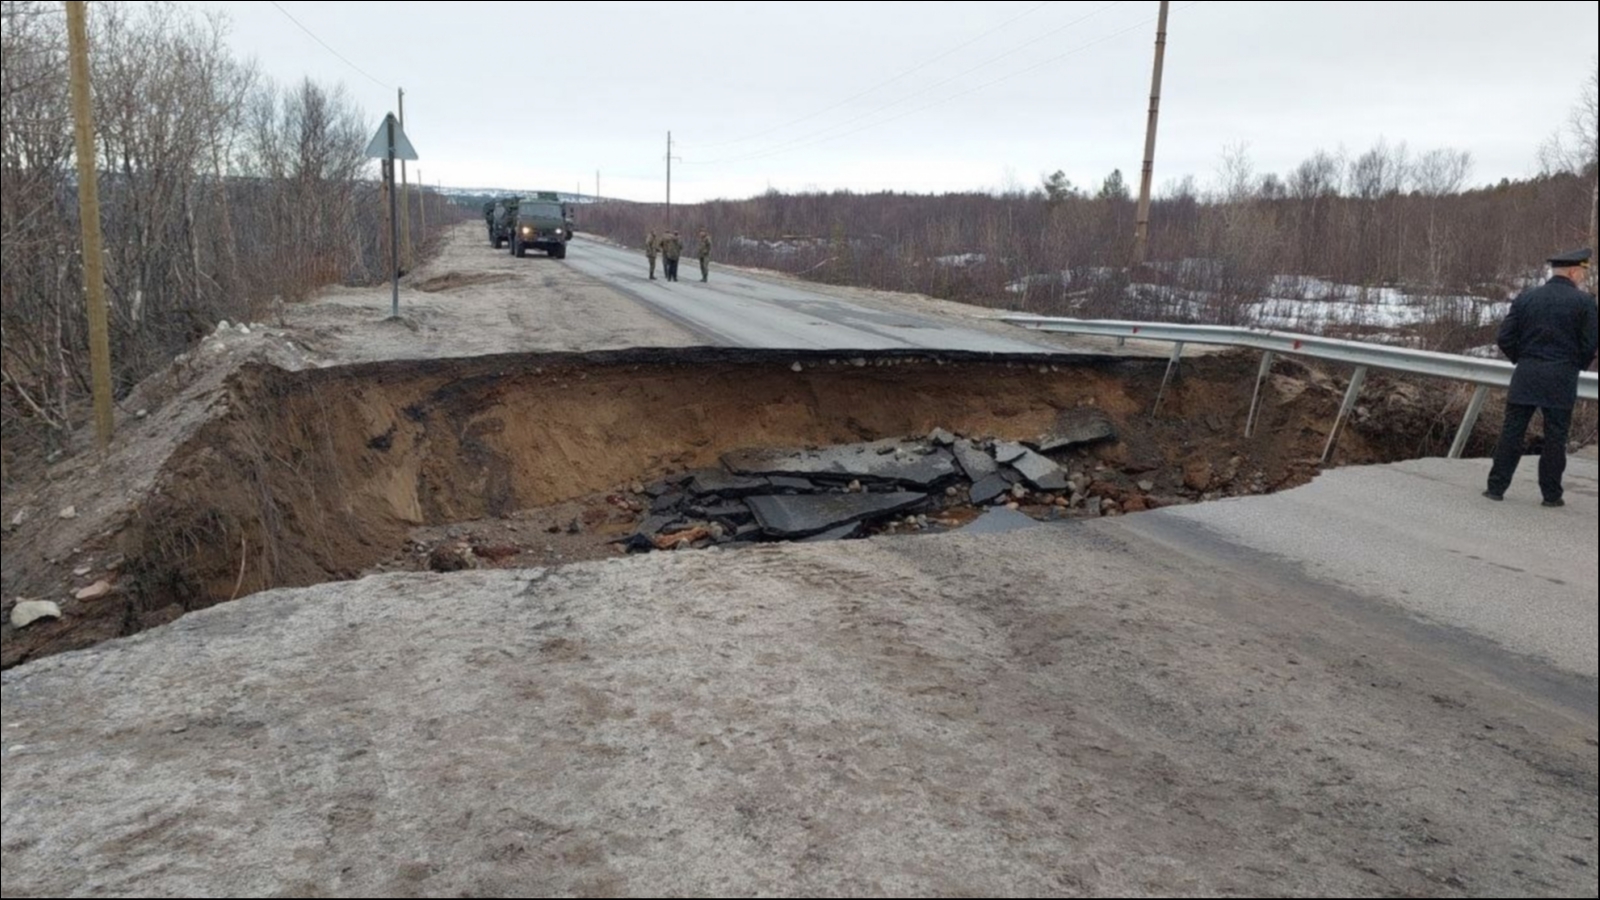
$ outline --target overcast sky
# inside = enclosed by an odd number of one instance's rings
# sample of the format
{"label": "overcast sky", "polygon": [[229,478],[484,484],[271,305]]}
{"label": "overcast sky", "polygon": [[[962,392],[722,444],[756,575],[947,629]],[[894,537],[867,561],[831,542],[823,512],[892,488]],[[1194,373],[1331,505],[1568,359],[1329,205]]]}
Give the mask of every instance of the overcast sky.
{"label": "overcast sky", "polygon": [[[454,186],[593,190],[597,169],[606,195],[646,201],[662,196],[666,132],[679,139],[676,200],[747,196],[769,188],[934,191],[998,188],[1012,178],[1031,188],[1043,173],[1064,169],[1077,183],[1095,185],[1117,167],[1134,176],[1141,164],[1157,3],[1153,0],[937,2],[637,2],[485,3],[280,1],[286,11],[366,74],[357,73],[268,2],[197,2],[231,15],[233,43],[275,78],[343,81],[374,122],[394,106],[393,86],[407,89],[407,124],[427,181]],[[1536,172],[1538,147],[1563,120],[1594,68],[1600,2],[1387,2],[1178,0],[1173,5],[1157,182],[1189,174],[1211,180],[1224,147],[1244,142],[1261,171],[1287,171],[1317,148],[1361,150],[1383,138],[1422,150],[1449,146],[1473,152],[1479,183]]]}

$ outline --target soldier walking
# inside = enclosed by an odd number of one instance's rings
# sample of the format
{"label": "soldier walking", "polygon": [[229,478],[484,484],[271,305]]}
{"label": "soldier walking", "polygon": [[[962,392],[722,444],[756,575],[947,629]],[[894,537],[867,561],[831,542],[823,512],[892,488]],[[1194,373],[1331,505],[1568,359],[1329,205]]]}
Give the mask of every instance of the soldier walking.
{"label": "soldier walking", "polygon": [[698,257],[702,273],[702,283],[709,283],[710,259],[714,245],[707,229],[700,229],[699,238]]}
{"label": "soldier walking", "polygon": [[1505,425],[1485,496],[1496,502],[1504,501],[1524,453],[1526,434],[1535,412],[1543,412],[1544,443],[1540,469],[1540,484],[1546,509],[1565,507],[1563,478],[1567,467],[1567,447],[1581,373],[1595,361],[1600,344],[1600,316],[1594,295],[1583,292],[1592,264],[1592,250],[1580,250],[1550,259],[1554,277],[1544,286],[1527,292],[1515,301],[1499,335],[1499,346],[1516,368],[1505,417]]}
{"label": "soldier walking", "polygon": [[683,250],[683,242],[680,235],[675,231],[669,231],[662,243],[662,251],[665,262],[665,271],[666,281],[675,283],[679,281],[678,272]]}
{"label": "soldier walking", "polygon": [[656,276],[658,257],[661,250],[661,240],[656,231],[652,230],[648,233],[646,249],[649,265],[649,280],[656,281]]}

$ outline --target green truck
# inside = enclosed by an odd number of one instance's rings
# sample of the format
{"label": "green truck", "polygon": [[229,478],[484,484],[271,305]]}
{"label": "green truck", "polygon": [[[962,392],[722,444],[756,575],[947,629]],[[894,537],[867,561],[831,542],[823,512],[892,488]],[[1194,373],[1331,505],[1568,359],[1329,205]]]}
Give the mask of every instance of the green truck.
{"label": "green truck", "polygon": [[511,197],[485,204],[484,215],[491,245],[497,250],[508,247],[514,257],[525,257],[529,249],[546,252],[551,258],[565,259],[574,231],[574,223],[570,206],[561,201],[559,195],[552,193],[540,193],[529,198]]}

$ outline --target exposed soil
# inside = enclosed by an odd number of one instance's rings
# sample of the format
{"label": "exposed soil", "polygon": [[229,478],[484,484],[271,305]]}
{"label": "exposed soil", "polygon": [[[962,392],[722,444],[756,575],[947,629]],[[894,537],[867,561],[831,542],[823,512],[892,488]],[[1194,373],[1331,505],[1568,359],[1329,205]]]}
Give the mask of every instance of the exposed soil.
{"label": "exposed soil", "polygon": [[[726,453],[744,448],[821,446],[925,434],[935,427],[1010,440],[1034,439],[1064,410],[1094,404],[1115,421],[1121,440],[1082,456],[1080,463],[1111,474],[1108,484],[1155,480],[1164,494],[1185,501],[1288,489],[1314,477],[1341,386],[1292,363],[1280,364],[1256,438],[1243,439],[1256,362],[1248,357],[1212,356],[1188,362],[1157,419],[1148,418],[1166,366],[1160,361],[1097,357],[1012,359],[907,353],[852,357],[784,352],[685,350],[420,361],[294,371],[255,363],[239,368],[210,404],[210,418],[156,465],[154,478],[89,523],[75,523],[77,540],[65,547],[56,528],[22,529],[5,540],[5,597],[63,599],[64,620],[15,632],[7,623],[0,632],[4,667],[169,623],[184,614],[268,589],[351,579],[382,568],[409,568],[445,541],[474,540],[492,565],[546,564],[611,556],[633,513],[613,502],[633,484],[714,465]],[[1342,463],[1384,462],[1416,456],[1454,397],[1376,380],[1340,449]],[[101,578],[111,578],[118,590],[109,600],[75,601],[74,590]]]}

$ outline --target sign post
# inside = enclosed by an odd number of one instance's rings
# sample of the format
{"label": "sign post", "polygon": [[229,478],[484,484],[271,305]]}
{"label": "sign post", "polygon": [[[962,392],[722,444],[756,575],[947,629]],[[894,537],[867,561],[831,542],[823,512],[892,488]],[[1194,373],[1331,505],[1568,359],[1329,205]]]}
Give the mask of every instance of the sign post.
{"label": "sign post", "polygon": [[395,115],[389,114],[366,150],[367,157],[383,160],[383,178],[388,190],[390,200],[391,276],[393,294],[392,317],[398,319],[400,315],[399,295],[400,255],[398,206],[399,199],[396,190],[396,161],[418,161],[419,157],[403,130]]}

